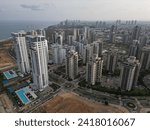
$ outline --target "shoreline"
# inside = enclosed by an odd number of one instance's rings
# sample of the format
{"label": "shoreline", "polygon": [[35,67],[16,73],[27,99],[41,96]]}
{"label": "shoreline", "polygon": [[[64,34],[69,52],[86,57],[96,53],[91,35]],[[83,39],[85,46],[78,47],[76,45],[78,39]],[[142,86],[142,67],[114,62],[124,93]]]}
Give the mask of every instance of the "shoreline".
{"label": "shoreline", "polygon": [[0,40],[0,44],[2,42],[8,41],[12,39],[12,37],[11,37],[4,39]]}

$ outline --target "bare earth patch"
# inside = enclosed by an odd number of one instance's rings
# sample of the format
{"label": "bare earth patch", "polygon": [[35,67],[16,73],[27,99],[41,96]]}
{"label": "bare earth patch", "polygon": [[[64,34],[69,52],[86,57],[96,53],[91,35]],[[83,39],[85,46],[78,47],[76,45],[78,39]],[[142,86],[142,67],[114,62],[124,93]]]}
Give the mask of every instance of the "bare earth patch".
{"label": "bare earth patch", "polygon": [[3,51],[1,51],[0,54],[0,62],[1,60],[0,64],[0,68],[7,67],[14,67],[15,65],[14,61],[12,59],[8,54],[7,52]]}
{"label": "bare earth patch", "polygon": [[42,112],[51,113],[97,113],[95,112],[104,113],[115,113],[128,112],[125,108],[112,105],[109,105],[107,106],[103,104],[89,100],[74,94],[75,93],[62,93],[57,96],[53,98],[54,99],[48,101],[39,107],[35,112],[39,112],[44,113]]}
{"label": "bare earth patch", "polygon": [[3,67],[10,68],[15,66],[15,63],[11,56],[9,55],[8,51],[9,49],[12,45],[12,43],[8,42],[4,42],[0,43],[0,68],[5,68]]}
{"label": "bare earth patch", "polygon": [[11,113],[15,112],[13,108],[13,104],[11,100],[9,98],[6,93],[2,94],[0,96],[0,113],[6,113],[4,112]]}

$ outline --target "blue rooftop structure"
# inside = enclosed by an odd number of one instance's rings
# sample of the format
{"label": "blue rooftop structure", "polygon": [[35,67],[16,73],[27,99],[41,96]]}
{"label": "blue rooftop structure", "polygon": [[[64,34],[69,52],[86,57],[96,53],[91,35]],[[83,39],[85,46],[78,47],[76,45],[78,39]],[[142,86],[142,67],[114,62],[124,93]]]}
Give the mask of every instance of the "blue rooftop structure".
{"label": "blue rooftop structure", "polygon": [[13,78],[18,77],[18,76],[15,71],[11,70],[4,72],[3,73],[7,80],[9,80]]}

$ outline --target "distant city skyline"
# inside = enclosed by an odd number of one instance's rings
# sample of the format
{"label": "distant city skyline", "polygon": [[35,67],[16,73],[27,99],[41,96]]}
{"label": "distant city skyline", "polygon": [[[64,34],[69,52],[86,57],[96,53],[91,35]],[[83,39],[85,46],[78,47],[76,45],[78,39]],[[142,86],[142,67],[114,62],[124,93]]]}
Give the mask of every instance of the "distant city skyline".
{"label": "distant city skyline", "polygon": [[94,0],[15,0],[9,1],[11,0],[6,0],[4,1],[0,0],[0,21],[9,20],[34,21],[38,20],[43,21],[61,21],[65,19],[90,20],[117,20],[115,19],[127,20],[134,19],[142,21],[150,21],[150,16],[149,14],[150,10],[149,5],[150,7],[150,2],[147,0]]}

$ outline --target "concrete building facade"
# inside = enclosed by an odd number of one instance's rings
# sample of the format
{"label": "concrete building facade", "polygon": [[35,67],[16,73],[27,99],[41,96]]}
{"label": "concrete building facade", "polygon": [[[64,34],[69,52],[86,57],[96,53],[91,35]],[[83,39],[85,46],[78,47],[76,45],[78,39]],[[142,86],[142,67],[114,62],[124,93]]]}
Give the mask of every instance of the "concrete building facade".
{"label": "concrete building facade", "polygon": [[12,33],[13,40],[15,45],[15,51],[16,55],[17,63],[18,68],[21,73],[26,74],[30,73],[30,66],[28,54],[26,42],[26,33],[23,31],[21,31],[17,33]]}

